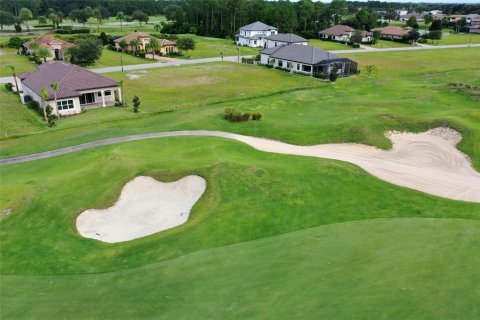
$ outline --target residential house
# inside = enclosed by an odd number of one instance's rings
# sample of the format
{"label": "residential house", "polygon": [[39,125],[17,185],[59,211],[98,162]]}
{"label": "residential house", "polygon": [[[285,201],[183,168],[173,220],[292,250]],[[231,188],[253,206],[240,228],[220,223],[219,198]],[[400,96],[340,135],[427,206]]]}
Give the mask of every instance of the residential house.
{"label": "residential house", "polygon": [[286,34],[280,33],[265,38],[265,46],[266,48],[270,48],[282,45],[288,45],[293,44],[306,45],[308,44],[308,40],[304,38],[294,34],[290,33]]}
{"label": "residential house", "polygon": [[468,27],[469,31],[469,33],[478,34],[480,34],[480,18],[476,18],[478,19],[472,19]]}
{"label": "residential house", "polygon": [[[130,44],[133,40],[138,40],[138,45],[137,50],[147,51],[149,43],[150,43],[151,35],[143,32],[135,32],[119,38],[114,40],[115,47],[117,50],[121,50],[120,42],[124,41],[127,45],[126,50],[131,52],[133,48]],[[156,52],[162,55],[167,55],[171,53],[177,53],[178,49],[176,44],[177,43],[166,39],[158,39],[159,44],[159,48]]]}
{"label": "residential house", "polygon": [[[330,40],[342,42],[349,42],[351,37],[356,31],[355,29],[345,25],[336,25],[329,28],[323,30],[319,32],[320,38],[326,40]],[[373,41],[373,33],[368,31],[362,31],[362,43],[369,43]]]}
{"label": "residential house", "polygon": [[35,44],[40,48],[46,48],[51,52],[51,57],[46,59],[47,61],[52,60],[64,60],[65,53],[67,48],[73,44],[63,40],[59,39],[47,34],[35,39],[26,42],[22,45],[23,49],[26,53],[31,54],[35,52],[35,46],[32,45]]}
{"label": "residential house", "polygon": [[[43,88],[48,88],[48,98],[45,103],[52,107],[54,115],[57,113],[62,116],[76,114],[80,113],[83,108],[94,107],[104,107],[114,104],[116,100],[121,101],[121,89],[118,83],[114,80],[78,66],[61,61],[51,61],[38,66],[36,72],[26,72],[19,75],[23,92],[20,97],[23,103],[33,100],[37,101],[43,108],[44,104],[41,94]],[[56,93],[57,99],[57,103],[55,106],[54,93],[50,87],[52,83],[59,83],[59,88]]]}
{"label": "residential house", "polygon": [[401,28],[403,27],[393,26],[385,26],[387,27],[373,29],[375,30],[373,31],[379,31],[381,35],[382,38],[392,40],[402,40],[404,36],[405,36],[413,29],[409,27]]}
{"label": "residential house", "polygon": [[465,16],[465,17],[467,24],[471,24],[472,22],[472,21],[476,20],[480,20],[480,14],[469,14]]}
{"label": "residential house", "polygon": [[240,46],[259,47],[265,47],[266,43],[265,38],[278,33],[278,29],[272,26],[267,25],[258,21],[253,23],[246,25],[240,28],[239,34],[235,35],[235,44]]}
{"label": "residential house", "polygon": [[401,15],[400,18],[401,21],[408,21],[411,17],[415,17],[417,22],[423,22],[424,20],[424,15],[422,13],[414,12],[410,12],[412,13],[408,13],[405,15]]}
{"label": "residential house", "polygon": [[447,18],[448,22],[453,23],[455,23],[461,20],[461,19],[465,17],[464,15],[448,15]]}
{"label": "residential house", "polygon": [[335,64],[340,68],[338,69],[339,76],[348,76],[356,73],[357,69],[357,63],[349,59],[343,58],[327,51],[324,51],[316,47],[304,45],[289,44],[291,45],[285,45],[263,49],[261,52],[261,64],[270,65],[290,70],[291,71],[311,75],[320,74],[329,75]]}
{"label": "residential house", "polygon": [[408,10],[404,9],[396,9],[395,12],[398,16],[402,16],[407,14],[408,12]]}

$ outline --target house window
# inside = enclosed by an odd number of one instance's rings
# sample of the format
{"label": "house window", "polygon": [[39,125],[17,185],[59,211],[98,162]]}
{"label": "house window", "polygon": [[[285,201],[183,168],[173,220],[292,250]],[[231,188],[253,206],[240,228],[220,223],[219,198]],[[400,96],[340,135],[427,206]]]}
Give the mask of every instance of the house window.
{"label": "house window", "polygon": [[106,91],[105,92],[105,96],[110,96],[112,94],[111,91],[112,90],[108,90]]}
{"label": "house window", "polygon": [[283,66],[283,61],[281,60],[278,61],[278,66],[281,67]]}
{"label": "house window", "polygon": [[100,90],[97,94],[98,97],[101,97],[101,93]]}
{"label": "house window", "polygon": [[254,45],[258,44],[257,43],[256,39],[254,42]]}
{"label": "house window", "polygon": [[297,64],[296,67],[297,71],[301,70],[300,69],[300,64]]}
{"label": "house window", "polygon": [[302,65],[302,70],[305,72],[311,72],[311,66],[309,65]]}
{"label": "house window", "polygon": [[277,46],[277,42],[275,42],[275,48]]}
{"label": "house window", "polygon": [[74,104],[73,100],[64,100],[62,101],[58,101],[57,103],[57,107],[60,112],[60,110],[64,110],[73,109],[74,108]]}

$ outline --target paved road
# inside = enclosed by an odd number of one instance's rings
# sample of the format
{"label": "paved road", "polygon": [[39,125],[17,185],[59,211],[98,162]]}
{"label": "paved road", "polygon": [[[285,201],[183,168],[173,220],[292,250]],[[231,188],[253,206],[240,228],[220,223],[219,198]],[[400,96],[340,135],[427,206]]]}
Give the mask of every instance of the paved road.
{"label": "paved road", "polygon": [[60,149],[29,155],[6,159],[0,159],[0,165],[4,165],[48,158],[77,151],[124,142],[165,137],[190,136],[218,137],[240,141],[258,150],[273,153],[332,159],[349,162],[357,165],[373,175],[383,180],[394,184],[451,199],[476,202],[480,202],[480,174],[474,170],[466,157],[455,146],[439,136],[432,135],[428,132],[404,137],[394,140],[394,148],[390,150],[381,150],[373,147],[357,144],[328,144],[309,146],[292,145],[279,141],[219,131],[194,130],[185,131],[159,132],[120,137],[96,141]]}
{"label": "paved road", "polygon": [[[382,49],[374,48],[365,49],[339,50],[332,51],[330,52],[338,54],[347,53],[358,53],[383,52],[404,51],[426,50],[443,49],[462,48],[471,47],[480,47],[480,44],[464,44],[462,45],[452,45],[430,46],[403,47],[397,48],[380,48]],[[130,65],[123,66],[124,71],[128,71],[148,69],[155,68],[176,66],[194,64],[217,62],[222,61],[222,58],[218,57],[212,58],[195,59],[187,60],[182,60],[162,63],[162,62],[144,64]],[[98,73],[105,73],[122,71],[121,66],[117,66],[113,67],[109,67],[92,69],[91,70]],[[237,56],[229,56],[223,58],[223,61],[235,62],[239,61]],[[0,83],[4,83],[13,82],[13,77],[0,77]],[[243,57],[252,57],[250,56],[241,56],[240,59]]]}

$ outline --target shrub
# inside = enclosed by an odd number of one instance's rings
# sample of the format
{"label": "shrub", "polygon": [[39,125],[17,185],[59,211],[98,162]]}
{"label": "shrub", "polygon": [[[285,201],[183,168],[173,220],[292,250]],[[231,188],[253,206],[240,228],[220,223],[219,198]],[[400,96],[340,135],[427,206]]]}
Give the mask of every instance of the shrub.
{"label": "shrub", "polygon": [[420,40],[419,38],[417,42],[421,44],[427,43],[427,39],[423,38],[420,38]]}
{"label": "shrub", "polygon": [[90,33],[90,30],[88,29],[74,29],[70,30],[56,30],[56,33],[59,34],[86,34]]}
{"label": "shrub", "polygon": [[262,117],[263,116],[259,113],[257,112],[253,112],[251,117],[252,121],[260,121]]}
{"label": "shrub", "polygon": [[26,102],[27,107],[28,107],[34,111],[40,116],[43,118],[43,110],[41,109],[39,103],[34,100],[28,100],[30,101]]}
{"label": "shrub", "polygon": [[246,122],[250,120],[260,120],[262,116],[261,115],[260,113],[251,113],[247,112],[243,114],[241,112],[237,112],[235,108],[226,108],[224,111],[223,118],[232,122]]}
{"label": "shrub", "polygon": [[132,100],[133,107],[133,111],[136,113],[138,113],[139,112],[140,104],[141,103],[139,98],[136,96],[134,96]]}
{"label": "shrub", "polygon": [[353,43],[352,46],[354,48],[360,48],[360,44],[358,43]]}
{"label": "shrub", "polygon": [[13,84],[11,83],[6,83],[5,86],[6,90],[12,92],[13,90]]}
{"label": "shrub", "polygon": [[54,28],[55,26],[51,24],[46,24],[44,25],[34,25],[31,27],[36,28]]}
{"label": "shrub", "polygon": [[22,32],[22,28],[20,24],[18,22],[14,27],[16,32]]}
{"label": "shrub", "polygon": [[145,54],[146,55],[145,51],[141,50],[143,51],[139,51],[137,52],[138,56],[138,57],[143,58],[145,58]]}

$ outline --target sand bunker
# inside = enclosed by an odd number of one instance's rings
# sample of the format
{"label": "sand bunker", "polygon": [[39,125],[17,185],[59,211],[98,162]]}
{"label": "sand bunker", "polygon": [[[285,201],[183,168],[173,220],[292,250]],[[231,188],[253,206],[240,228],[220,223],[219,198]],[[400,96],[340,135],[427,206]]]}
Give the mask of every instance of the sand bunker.
{"label": "sand bunker", "polygon": [[134,179],[125,185],[117,202],[110,208],[98,210],[92,209],[82,212],[77,218],[76,225],[79,232],[82,236],[110,243],[122,242],[146,236],[181,225],[187,221],[192,207],[199,199],[206,189],[206,181],[198,176],[190,175],[175,182],[167,183],[160,182],[150,177],[141,176]]}

